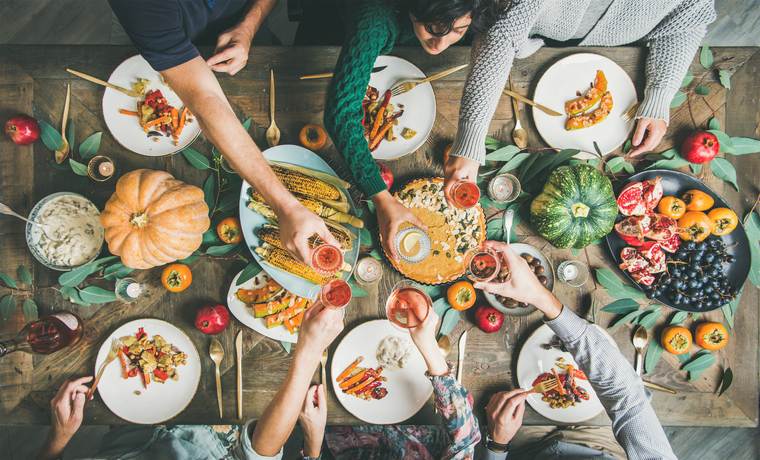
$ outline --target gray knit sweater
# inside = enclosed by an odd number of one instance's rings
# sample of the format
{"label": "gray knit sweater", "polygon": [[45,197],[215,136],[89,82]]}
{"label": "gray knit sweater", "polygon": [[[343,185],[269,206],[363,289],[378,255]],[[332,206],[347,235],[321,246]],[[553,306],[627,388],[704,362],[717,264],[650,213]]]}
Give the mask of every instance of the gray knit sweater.
{"label": "gray knit sweater", "polygon": [[[464,89],[459,116],[458,130],[451,154],[472,159],[484,164],[485,159],[484,141],[515,57],[526,57],[542,46],[543,42],[532,35],[563,41],[574,38],[587,10],[601,0],[512,0],[511,4],[499,17],[494,26],[477,38],[472,49],[470,71]],[[614,0],[581,42],[580,46],[618,46],[644,40],[649,49],[646,65],[646,85],[643,101],[638,110],[637,117],[647,117],[669,121],[670,104],[706,32],[707,25],[715,19],[714,0]]]}

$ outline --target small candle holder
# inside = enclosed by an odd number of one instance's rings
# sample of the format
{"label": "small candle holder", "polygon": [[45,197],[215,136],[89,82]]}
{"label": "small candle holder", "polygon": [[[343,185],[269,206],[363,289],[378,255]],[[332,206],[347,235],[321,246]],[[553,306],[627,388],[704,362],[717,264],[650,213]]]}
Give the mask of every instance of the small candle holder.
{"label": "small candle holder", "polygon": [[371,256],[365,256],[358,261],[354,274],[357,283],[364,286],[370,286],[379,282],[383,275],[383,269],[382,264],[378,260]]}
{"label": "small candle holder", "polygon": [[132,302],[138,299],[143,294],[144,290],[143,286],[134,279],[132,278],[124,278],[117,281],[115,285],[115,295],[121,300],[125,302]]}
{"label": "small candle holder", "polygon": [[569,286],[577,288],[582,286],[589,280],[589,268],[584,262],[577,260],[566,260],[559,264],[557,268],[557,276],[559,280],[569,285]]}
{"label": "small candle holder", "polygon": [[500,203],[508,203],[514,201],[521,194],[521,185],[517,177],[509,173],[506,173],[495,176],[489,183],[488,188],[488,196],[494,201]]}
{"label": "small candle holder", "polygon": [[115,173],[115,164],[109,157],[101,155],[97,155],[88,162],[87,171],[88,177],[97,182],[104,182],[110,179]]}

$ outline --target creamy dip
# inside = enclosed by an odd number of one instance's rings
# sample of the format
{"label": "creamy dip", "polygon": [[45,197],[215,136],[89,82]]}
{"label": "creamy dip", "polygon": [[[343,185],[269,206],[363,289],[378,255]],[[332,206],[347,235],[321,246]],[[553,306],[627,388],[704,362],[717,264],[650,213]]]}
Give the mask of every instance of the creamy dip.
{"label": "creamy dip", "polygon": [[34,225],[31,231],[32,239],[39,254],[52,265],[75,267],[88,262],[98,254],[102,246],[104,238],[104,231],[99,219],[99,211],[90,201],[83,197],[74,195],[62,195],[51,200],[42,206],[36,216],[36,221],[45,226],[44,231],[40,226]]}
{"label": "creamy dip", "polygon": [[376,357],[379,365],[387,369],[397,369],[405,367],[410,355],[411,349],[411,345],[408,339],[396,336],[387,336],[379,343],[376,353]]}

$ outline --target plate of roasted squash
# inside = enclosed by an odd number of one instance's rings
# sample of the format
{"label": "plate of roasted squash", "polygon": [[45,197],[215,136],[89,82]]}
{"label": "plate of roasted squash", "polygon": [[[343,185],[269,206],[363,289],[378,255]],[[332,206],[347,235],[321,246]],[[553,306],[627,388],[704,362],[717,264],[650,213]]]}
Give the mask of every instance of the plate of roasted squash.
{"label": "plate of roasted squash", "polygon": [[[256,260],[273,279],[291,293],[303,298],[314,298],[319,291],[318,287],[335,278],[348,279],[359,256],[359,231],[364,225],[348,192],[350,184],[338,178],[334,170],[317,155],[309,150],[296,145],[281,145],[263,151],[275,174],[289,191],[308,209],[322,217],[334,237],[340,242],[344,258],[343,267],[334,275],[324,275],[293,257],[281,243],[277,217],[258,191],[243,180],[239,205],[241,227],[246,244]],[[314,248],[319,243],[315,236],[311,243]]]}
{"label": "plate of roasted squash", "polygon": [[613,152],[628,139],[634,126],[634,120],[623,120],[622,115],[637,102],[636,89],[629,75],[615,62],[604,56],[591,53],[576,53],[561,59],[548,68],[538,81],[533,97],[535,101],[561,113],[561,116],[551,116],[535,108],[532,111],[536,127],[544,141],[552,147],[560,149],[577,149],[582,152],[577,157],[588,158],[596,156],[595,141],[603,155]]}

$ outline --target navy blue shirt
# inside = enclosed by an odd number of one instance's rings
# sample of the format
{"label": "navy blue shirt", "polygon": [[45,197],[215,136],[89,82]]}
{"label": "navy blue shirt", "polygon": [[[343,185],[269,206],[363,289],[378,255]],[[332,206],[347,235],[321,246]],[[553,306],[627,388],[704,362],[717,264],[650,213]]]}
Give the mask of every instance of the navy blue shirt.
{"label": "navy blue shirt", "polygon": [[141,54],[157,72],[177,66],[194,58],[200,54],[194,43],[215,44],[216,35],[239,21],[248,4],[248,0],[109,0],[110,5],[127,33]]}

